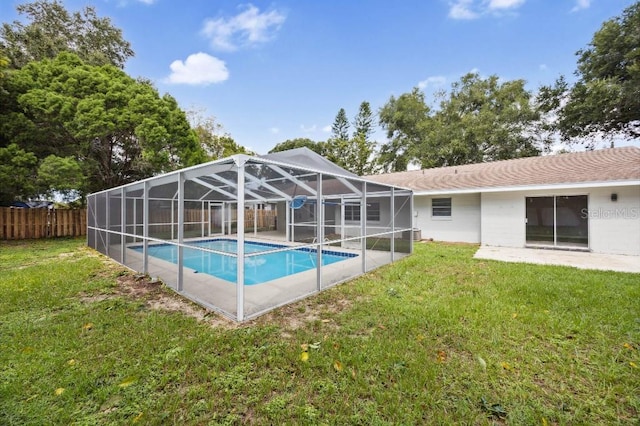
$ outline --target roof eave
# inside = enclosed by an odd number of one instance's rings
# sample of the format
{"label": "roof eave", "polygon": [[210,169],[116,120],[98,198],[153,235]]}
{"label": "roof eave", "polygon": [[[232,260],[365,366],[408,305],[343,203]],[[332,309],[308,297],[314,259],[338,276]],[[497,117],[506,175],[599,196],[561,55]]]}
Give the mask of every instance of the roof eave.
{"label": "roof eave", "polygon": [[595,188],[621,186],[629,186],[640,185],[640,180],[636,179],[632,180],[605,181],[589,182],[561,183],[555,184],[533,185],[522,185],[495,187],[488,187],[449,189],[427,190],[420,190],[414,189],[413,191],[415,196],[426,195],[462,194],[483,193],[508,192],[523,191],[551,190],[568,189],[576,189]]}

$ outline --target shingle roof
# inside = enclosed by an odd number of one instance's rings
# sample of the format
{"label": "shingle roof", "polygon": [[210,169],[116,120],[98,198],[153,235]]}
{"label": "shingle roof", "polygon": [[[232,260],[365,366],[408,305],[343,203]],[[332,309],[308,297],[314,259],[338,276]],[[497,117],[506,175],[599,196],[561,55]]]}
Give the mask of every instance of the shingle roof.
{"label": "shingle roof", "polygon": [[377,182],[409,188],[417,192],[442,191],[450,190],[454,191],[474,189],[525,186],[536,186],[618,181],[640,181],[640,147],[621,147],[607,149],[534,157],[465,165],[366,176],[366,178]]}

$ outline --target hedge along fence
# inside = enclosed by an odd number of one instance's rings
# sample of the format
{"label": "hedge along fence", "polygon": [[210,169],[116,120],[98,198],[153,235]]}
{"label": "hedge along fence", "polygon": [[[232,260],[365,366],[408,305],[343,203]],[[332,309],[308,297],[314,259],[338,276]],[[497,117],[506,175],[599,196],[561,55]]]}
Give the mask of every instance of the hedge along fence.
{"label": "hedge along fence", "polygon": [[24,208],[0,207],[0,240],[9,240],[32,239],[75,236],[85,236],[87,231],[86,209],[76,209],[72,210],[62,209]]}

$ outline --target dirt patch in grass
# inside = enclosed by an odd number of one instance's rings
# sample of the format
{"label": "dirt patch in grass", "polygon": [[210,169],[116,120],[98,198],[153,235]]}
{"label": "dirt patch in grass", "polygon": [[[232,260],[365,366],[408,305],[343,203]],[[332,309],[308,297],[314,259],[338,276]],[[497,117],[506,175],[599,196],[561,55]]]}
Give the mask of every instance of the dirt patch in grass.
{"label": "dirt patch in grass", "polygon": [[86,303],[93,303],[119,297],[125,297],[132,300],[141,301],[150,309],[174,312],[180,312],[188,316],[192,317],[213,327],[237,328],[238,324],[214,312],[189,301],[180,295],[165,287],[161,281],[155,280],[146,275],[125,273],[116,277],[116,284],[110,293],[104,293],[89,295],[81,295],[80,299]]}
{"label": "dirt patch in grass", "polygon": [[159,281],[150,279],[150,277],[143,275],[136,275],[127,274],[117,277],[117,292],[123,295],[136,299],[141,299],[152,300],[163,294],[163,284]]}
{"label": "dirt patch in grass", "polygon": [[267,324],[276,325],[282,328],[282,338],[291,338],[295,331],[312,323],[316,323],[324,328],[338,328],[339,326],[334,319],[335,314],[348,310],[352,307],[353,301],[346,299],[342,299],[330,300],[330,302],[318,302],[314,296],[283,306],[265,314],[245,324],[250,325],[254,325]]}
{"label": "dirt patch in grass", "polygon": [[148,275],[136,274],[115,270],[111,262],[104,262],[109,268],[101,272],[98,276],[115,278],[116,283],[107,293],[91,294],[80,294],[80,300],[85,303],[94,303],[118,297],[125,297],[132,300],[141,301],[150,309],[179,312],[205,323],[213,327],[222,327],[228,329],[257,326],[269,324],[278,326],[283,329],[283,337],[290,337],[291,333],[312,323],[317,323],[326,328],[338,328],[333,316],[351,308],[354,301],[344,298],[326,301],[320,301],[313,297],[301,300],[278,308],[255,319],[240,323],[233,321],[214,311],[205,308],[187,299],[168,288],[160,281],[152,279]]}

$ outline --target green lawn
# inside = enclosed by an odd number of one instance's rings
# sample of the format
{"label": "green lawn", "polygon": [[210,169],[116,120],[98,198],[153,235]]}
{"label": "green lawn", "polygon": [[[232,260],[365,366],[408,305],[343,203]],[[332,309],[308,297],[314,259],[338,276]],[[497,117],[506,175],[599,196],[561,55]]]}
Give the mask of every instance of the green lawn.
{"label": "green lawn", "polygon": [[[83,245],[82,239],[0,244],[0,424],[317,424],[571,424],[637,424],[640,420],[640,275],[587,271],[568,268],[472,260],[475,245],[415,244],[415,255],[313,297],[238,326],[182,301],[179,297],[134,275]],[[182,308],[189,314],[155,307]]]}

